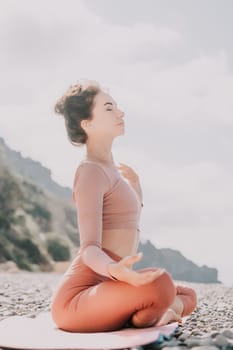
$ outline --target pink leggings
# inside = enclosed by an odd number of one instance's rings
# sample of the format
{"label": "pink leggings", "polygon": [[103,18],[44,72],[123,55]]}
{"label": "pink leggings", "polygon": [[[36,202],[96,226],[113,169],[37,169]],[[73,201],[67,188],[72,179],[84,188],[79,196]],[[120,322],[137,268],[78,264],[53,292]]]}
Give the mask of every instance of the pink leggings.
{"label": "pink leggings", "polygon": [[[136,319],[142,328],[157,322],[173,302],[177,294],[182,299],[184,306],[182,316],[190,314],[196,307],[197,300],[195,291],[191,288],[182,286],[175,286],[169,273],[165,272],[158,278],[152,282],[145,285],[136,287],[124,282],[112,280],[95,272],[83,263],[80,254],[78,254],[63,277],[53,296],[51,304],[51,311],[52,317],[58,328],[72,332],[87,332],[110,331],[119,329],[125,326],[128,322],[133,324]],[[114,260],[119,261],[121,258],[109,250],[103,249]],[[147,269],[140,269],[139,272]]]}

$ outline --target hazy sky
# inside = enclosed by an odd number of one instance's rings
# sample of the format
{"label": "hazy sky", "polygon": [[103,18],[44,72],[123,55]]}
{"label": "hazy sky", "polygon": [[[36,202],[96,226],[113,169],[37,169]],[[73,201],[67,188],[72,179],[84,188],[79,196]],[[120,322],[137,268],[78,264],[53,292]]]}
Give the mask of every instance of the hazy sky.
{"label": "hazy sky", "polygon": [[144,205],[141,222],[142,236],[151,239],[157,247],[169,247],[180,250],[185,256],[200,265],[205,264],[219,269],[219,279],[233,286],[233,151],[233,48],[232,44],[233,24],[233,2],[229,0],[175,0],[112,0],[20,1],[0,0],[1,9],[0,16],[0,134],[10,147],[40,162],[51,170],[53,179],[63,185],[71,187],[76,166],[84,155],[85,148],[76,148],[68,142],[62,118],[56,115],[53,110],[56,100],[73,83],[80,79],[96,80],[109,91],[125,114],[125,134],[114,141],[113,154],[116,162],[124,162],[133,167],[139,174],[144,192]]}

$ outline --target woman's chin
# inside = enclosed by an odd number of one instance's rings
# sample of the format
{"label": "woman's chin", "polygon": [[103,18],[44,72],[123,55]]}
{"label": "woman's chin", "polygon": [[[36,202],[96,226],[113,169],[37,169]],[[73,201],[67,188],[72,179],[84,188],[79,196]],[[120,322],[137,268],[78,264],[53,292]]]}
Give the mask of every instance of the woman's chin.
{"label": "woman's chin", "polygon": [[120,130],[116,135],[116,137],[119,136],[124,135],[125,131],[124,130]]}

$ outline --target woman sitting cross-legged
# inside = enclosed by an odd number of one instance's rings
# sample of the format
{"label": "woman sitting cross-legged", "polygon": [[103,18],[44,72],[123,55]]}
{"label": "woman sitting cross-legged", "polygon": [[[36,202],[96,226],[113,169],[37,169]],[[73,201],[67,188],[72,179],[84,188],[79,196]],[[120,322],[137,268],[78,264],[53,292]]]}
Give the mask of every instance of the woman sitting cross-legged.
{"label": "woman sitting cross-legged", "polygon": [[131,167],[121,163],[118,167],[114,162],[112,151],[112,144],[115,138],[124,134],[125,116],[111,96],[100,88],[99,84],[91,82],[84,84],[78,83],[70,86],[69,90],[56,102],[55,111],[63,115],[68,136],[72,144],[77,146],[86,145],[86,156],[78,165],[74,176],[73,189],[73,202],[77,210],[77,217],[80,239],[80,249],[61,279],[54,293],[51,304],[51,310],[52,318],[59,328],[72,332],[96,332],[117,330],[128,325],[135,327],[147,327],[166,324],[173,321],[181,322],[182,316],[190,314],[196,307],[196,294],[192,288],[176,285],[168,272],[160,268],[150,268],[133,270],[132,266],[142,258],[142,254],[137,252],[140,231],[139,226],[141,210],[143,206],[142,191],[140,184],[139,177]]}

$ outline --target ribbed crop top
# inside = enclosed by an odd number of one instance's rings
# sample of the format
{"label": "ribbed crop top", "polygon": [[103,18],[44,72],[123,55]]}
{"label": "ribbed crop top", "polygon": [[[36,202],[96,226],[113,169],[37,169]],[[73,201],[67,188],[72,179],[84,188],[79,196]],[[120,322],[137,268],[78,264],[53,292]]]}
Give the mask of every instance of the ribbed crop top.
{"label": "ribbed crop top", "polygon": [[101,247],[102,234],[102,230],[111,229],[138,229],[139,225],[140,215],[142,206],[138,195],[131,185],[122,177],[113,163],[108,164],[86,160],[81,162],[76,171],[74,179],[72,198],[77,210],[77,220],[80,237],[80,247],[84,247],[91,244]]}

